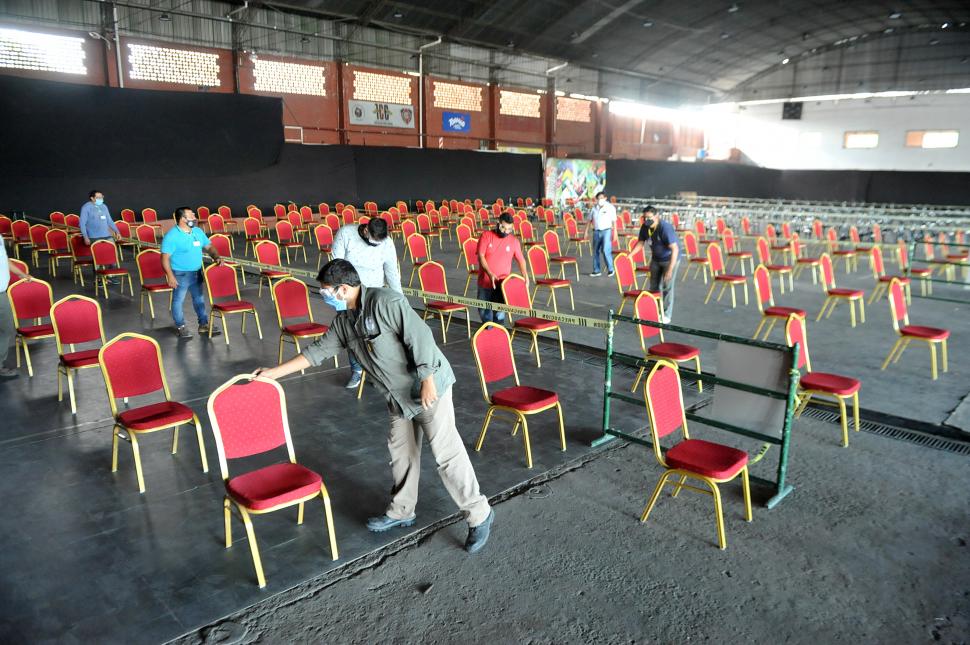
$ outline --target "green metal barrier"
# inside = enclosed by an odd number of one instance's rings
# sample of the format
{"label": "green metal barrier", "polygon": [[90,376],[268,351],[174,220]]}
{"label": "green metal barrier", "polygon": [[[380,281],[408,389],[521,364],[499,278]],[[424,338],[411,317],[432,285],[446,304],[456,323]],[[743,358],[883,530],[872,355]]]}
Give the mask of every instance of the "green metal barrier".
{"label": "green metal barrier", "polygon": [[[946,271],[948,267],[953,269],[955,279],[957,270],[963,272],[963,280],[957,279],[952,280],[938,277],[920,278],[921,281],[927,281],[932,284],[951,285],[958,285],[962,287],[970,287],[970,260],[963,262],[941,259],[931,259],[924,257],[919,257],[921,247],[926,243],[915,239],[909,243],[909,255],[910,261],[904,273],[908,277],[912,278],[911,269],[914,262],[918,262],[936,270]],[[964,298],[950,297],[932,294],[912,293],[913,298],[946,302],[966,305],[970,305],[970,297]],[[969,244],[949,243],[948,247],[970,249]],[[931,243],[936,246],[938,242]]]}
{"label": "green metal barrier", "polygon": [[[799,375],[798,367],[792,367],[789,374],[787,391],[777,391],[702,373],[692,377],[700,381],[785,401],[786,405],[783,424],[779,436],[774,436],[689,412],[685,414],[687,419],[764,442],[763,446],[750,463],[754,464],[764,457],[772,445],[781,446],[776,475],[773,480],[751,475],[750,480],[774,487],[775,494],[765,503],[768,509],[774,508],[794,489],[787,481],[792,421],[795,408],[796,394]],[[628,394],[612,391],[613,366],[615,362],[636,368],[652,366],[655,361],[616,352],[613,347],[614,329],[617,322],[622,322],[663,328],[667,330],[721,341],[774,350],[791,354],[793,366],[797,365],[798,345],[792,347],[704,330],[663,324],[615,314],[611,308],[607,333],[602,427],[603,435],[591,443],[595,446],[620,438],[636,444],[652,447],[651,442],[613,427],[611,423],[611,407],[614,400],[643,406],[644,401]]]}

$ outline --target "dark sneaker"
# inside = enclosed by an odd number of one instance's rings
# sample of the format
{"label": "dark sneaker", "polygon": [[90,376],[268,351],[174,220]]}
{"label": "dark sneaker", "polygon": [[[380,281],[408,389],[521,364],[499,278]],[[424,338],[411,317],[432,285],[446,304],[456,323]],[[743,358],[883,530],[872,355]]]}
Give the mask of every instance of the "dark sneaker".
{"label": "dark sneaker", "polygon": [[613,277],[615,274],[615,272],[613,271],[609,271],[608,274],[609,277]]}
{"label": "dark sneaker", "polygon": [[412,515],[410,518],[398,519],[391,518],[386,515],[369,518],[366,525],[369,531],[374,532],[384,532],[397,527],[407,527],[411,526],[415,523],[416,515]]}
{"label": "dark sneaker", "polygon": [[598,272],[593,272],[588,275],[591,277],[599,277],[603,274],[602,273],[597,271]]}
{"label": "dark sneaker", "polygon": [[464,546],[466,551],[471,554],[476,553],[484,547],[489,538],[491,526],[495,518],[494,510],[491,510],[488,516],[483,523],[475,527],[470,527],[466,541]]}
{"label": "dark sneaker", "polygon": [[176,335],[180,338],[189,339],[187,338],[192,338],[192,334],[185,325],[181,325],[183,326],[176,327],[175,331]]}
{"label": "dark sneaker", "polygon": [[348,389],[353,389],[359,387],[362,377],[362,372],[352,372],[350,380],[346,383],[345,387]]}
{"label": "dark sneaker", "polygon": [[[209,325],[208,324],[204,325],[199,325],[199,334],[208,336],[209,332]],[[217,328],[213,327],[211,331],[211,334],[213,337],[221,334],[221,330]]]}
{"label": "dark sneaker", "polygon": [[13,368],[5,367],[0,367],[0,378],[5,380],[19,377],[19,371]]}

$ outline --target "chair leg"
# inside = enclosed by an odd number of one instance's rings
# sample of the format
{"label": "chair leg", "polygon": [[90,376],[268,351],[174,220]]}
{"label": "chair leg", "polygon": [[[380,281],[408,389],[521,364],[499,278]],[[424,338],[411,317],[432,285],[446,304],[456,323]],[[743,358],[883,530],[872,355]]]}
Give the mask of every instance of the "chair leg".
{"label": "chair leg", "polygon": [[559,344],[561,361],[565,360],[564,359],[564,351],[562,335],[561,328],[557,327],[557,333]]}
{"label": "chair leg", "polygon": [[941,343],[942,370],[944,373],[948,372],[948,360],[947,339],[944,339]]}
{"label": "chair leg", "polygon": [[76,402],[74,390],[73,377],[72,370],[67,368],[66,373],[66,378],[68,385],[69,396],[71,405],[71,410],[72,414],[76,414]]}
{"label": "chair leg", "polygon": [[324,507],[331,552],[331,556],[334,561],[338,560],[339,554],[336,541],[334,524],[330,497],[324,484],[321,482],[321,496],[323,501]]}
{"label": "chair leg", "polygon": [[231,503],[229,498],[225,496],[223,505],[224,507],[224,522],[225,544],[225,548],[229,549],[232,545],[231,512],[230,505]]}
{"label": "chair leg", "polygon": [[663,474],[658,482],[641,515],[640,522],[643,523],[647,520],[665,484],[674,471],[667,470]]}
{"label": "chair leg", "polygon": [[860,430],[859,398],[858,391],[853,394],[853,414],[854,428],[855,432],[859,432]]}
{"label": "chair leg", "polygon": [[[763,316],[752,338],[756,340],[758,339],[759,335],[764,327],[768,321],[768,318]],[[766,335],[767,337],[767,332]]]}
{"label": "chair leg", "polygon": [[140,493],[144,493],[146,489],[145,488],[142,466],[140,458],[140,450],[137,437],[135,433],[129,431],[129,439],[132,447],[134,464],[135,464],[136,474]]}
{"label": "chair leg", "polygon": [[254,566],[256,571],[259,588],[265,587],[266,583],[253,527],[248,511],[243,507],[236,504],[242,518],[247,534]]}
{"label": "chair leg", "polygon": [[881,367],[881,370],[885,370],[889,364],[900,345],[903,339],[901,337],[896,340],[887,356],[886,357]]}
{"label": "chair leg", "polygon": [[687,475],[682,475],[678,481],[674,485],[674,489],[670,497],[676,498],[678,496],[686,482],[687,478]]}
{"label": "chair leg", "polygon": [[566,442],[564,432],[564,422],[563,418],[561,405],[557,402],[556,406],[559,423],[559,431],[561,447],[562,452],[566,450]]}
{"label": "chair leg", "polygon": [[937,369],[937,356],[936,347],[935,343],[929,343],[931,362],[931,372],[933,380],[937,380],[938,376]]}
{"label": "chair leg", "polygon": [[197,416],[193,414],[193,419],[196,429],[198,443],[203,471],[207,473],[209,469],[208,466],[207,458],[201,425]]}
{"label": "chair leg", "polygon": [[901,346],[896,354],[893,359],[894,364],[898,362],[902,354],[911,342],[911,338],[905,337],[907,338],[903,338],[903,342]]}
{"label": "chair leg", "polygon": [[708,304],[709,301],[713,293],[716,283],[712,283],[705,298],[704,303],[704,304]]}
{"label": "chair leg", "polygon": [[[701,367],[700,356],[696,356],[693,358],[695,365],[695,370],[698,375],[702,374],[701,373]],[[703,392],[703,382],[699,377],[697,383],[699,393],[700,392]]]}
{"label": "chair leg", "polygon": [[179,426],[175,426],[173,430],[173,443],[171,453],[173,455],[177,454],[178,441],[179,437]]}
{"label": "chair leg", "polygon": [[112,473],[117,472],[118,466],[118,459],[119,429],[116,424],[112,429],[112,460],[111,471]]}
{"label": "chair leg", "polygon": [[646,367],[641,367],[638,372],[634,383],[631,388],[631,392],[635,392],[644,373]]}
{"label": "chair leg", "polygon": [[716,483],[711,480],[704,478],[704,481],[708,484],[711,489],[714,500],[718,539],[719,548],[723,550],[726,549],[726,541],[723,517],[722,503],[719,488]]}
{"label": "chair leg", "polygon": [[528,430],[528,424],[525,416],[520,415],[520,420],[522,425],[524,446],[526,454],[527,464],[527,468],[533,468],[533,462],[531,452],[531,445]]}
{"label": "chair leg", "polygon": [[848,447],[848,431],[847,412],[844,397],[836,397],[840,412],[840,421],[842,433],[842,447]]}
{"label": "chair leg", "polygon": [[866,323],[865,310],[865,303],[864,298],[858,298],[859,311],[860,323]]}
{"label": "chair leg", "polygon": [[772,316],[768,322],[768,326],[764,333],[762,340],[766,340],[770,334],[778,319],[777,317]]}
{"label": "chair leg", "polygon": [[530,332],[532,337],[532,343],[529,350],[531,354],[534,347],[537,363],[537,367],[541,367],[540,350],[538,346],[538,336],[536,332]]}
{"label": "chair leg", "polygon": [[475,448],[476,452],[480,451],[484,442],[488,426],[495,411],[495,407],[489,407],[485,417],[481,431]]}
{"label": "chair leg", "polygon": [[253,313],[254,317],[257,328],[258,334],[259,339],[262,340],[263,338],[258,312],[254,308]]}

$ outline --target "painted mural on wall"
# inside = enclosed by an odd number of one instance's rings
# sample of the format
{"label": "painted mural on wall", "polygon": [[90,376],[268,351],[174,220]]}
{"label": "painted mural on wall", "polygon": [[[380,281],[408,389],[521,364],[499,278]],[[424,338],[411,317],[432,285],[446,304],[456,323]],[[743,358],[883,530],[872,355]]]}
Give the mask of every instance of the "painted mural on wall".
{"label": "painted mural on wall", "polygon": [[606,182],[606,162],[601,160],[547,158],[545,168],[545,177],[546,197],[552,198],[556,204],[564,204],[570,199],[580,200],[593,197],[600,191],[605,190]]}

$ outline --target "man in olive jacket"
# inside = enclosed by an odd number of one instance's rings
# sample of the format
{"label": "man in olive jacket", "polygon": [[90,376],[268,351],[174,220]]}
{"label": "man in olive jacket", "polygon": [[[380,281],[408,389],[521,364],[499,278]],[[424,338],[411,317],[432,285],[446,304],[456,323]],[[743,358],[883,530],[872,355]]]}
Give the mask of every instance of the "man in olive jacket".
{"label": "man in olive jacket", "polygon": [[346,303],[346,310],[338,313],[327,332],[296,357],[274,368],[259,368],[255,374],[275,379],[322,363],[344,349],[352,351],[387,402],[391,421],[388,442],[393,480],[392,499],[384,515],[370,518],[367,523],[369,530],[377,532],[414,524],[420,471],[421,433],[426,436],[438,465],[439,474],[452,499],[465,514],[470,529],[464,548],[471,553],[479,551],[487,541],[494,515],[485,496],[481,494],[476,476],[455,422],[452,389],[455,379],[451,366],[435,343],[430,328],[415,312],[402,294],[387,288],[366,288],[361,285],[359,275],[350,262],[336,258],[324,266],[318,276],[323,295]]}

